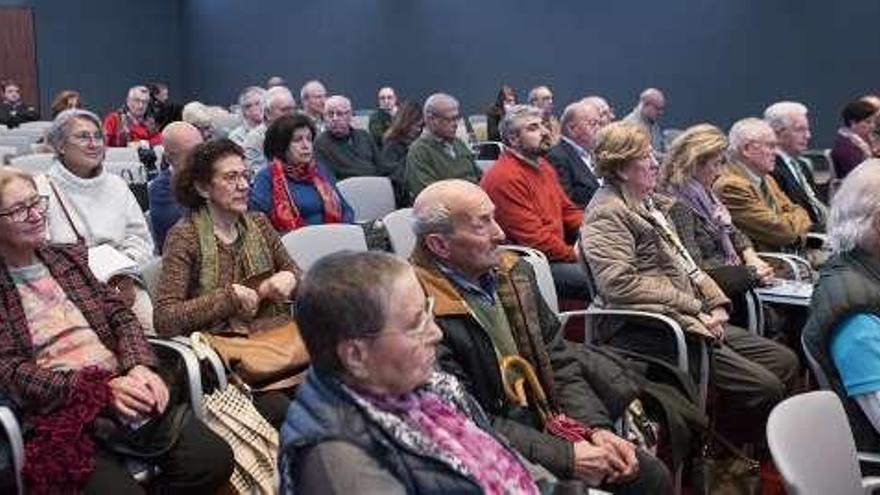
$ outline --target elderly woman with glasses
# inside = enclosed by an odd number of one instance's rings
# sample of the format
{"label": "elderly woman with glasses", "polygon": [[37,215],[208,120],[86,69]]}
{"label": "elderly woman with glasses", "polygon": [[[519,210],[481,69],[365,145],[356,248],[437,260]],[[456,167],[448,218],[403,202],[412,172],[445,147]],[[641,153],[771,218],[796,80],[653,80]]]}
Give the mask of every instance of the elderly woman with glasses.
{"label": "elderly woman with glasses", "polygon": [[[714,281],[705,273],[686,248],[666,213],[670,205],[668,199],[654,194],[659,168],[653,157],[649,134],[635,124],[612,123],[600,131],[595,152],[598,174],[606,181],[587,207],[580,235],[582,255],[595,280],[596,302],[607,307],[650,311],[666,314],[686,331],[690,363],[698,363],[697,352],[700,341],[714,344],[710,380],[720,395],[718,425],[744,442],[763,438],[763,423],[773,406],[784,398],[797,376],[798,362],[794,353],[781,345],[727,324],[729,300]],[[674,353],[673,340],[663,330],[644,324],[617,319],[600,322],[596,332],[600,341],[623,348],[671,360]]]}
{"label": "elderly woman with glasses", "polygon": [[282,431],[282,448],[279,461],[282,493],[460,493],[519,494],[540,493],[520,456],[493,431],[485,413],[454,377],[435,370],[436,348],[442,334],[432,317],[432,300],[426,296],[411,266],[404,260],[382,252],[343,252],[320,259],[304,277],[296,301],[296,315],[314,364],[287,415]]}
{"label": "elderly woman with glasses", "polygon": [[[86,249],[80,244],[50,245],[45,243],[45,224],[49,198],[39,195],[33,178],[18,170],[5,167],[0,168],[0,390],[11,398],[25,424],[27,452],[24,476],[30,491],[40,493],[139,493],[143,490],[128,473],[122,459],[107,440],[120,433],[142,447],[165,444],[167,420],[177,408],[169,402],[169,389],[157,373],[159,364],[136,319],[117,294],[95,278],[88,269]],[[212,493],[227,481],[232,469],[232,454],[228,446],[197,420],[184,418],[176,442],[169,445],[170,450],[153,459],[162,471],[149,488],[158,492]]]}
{"label": "elderly woman with glasses", "polygon": [[[93,113],[80,109],[62,111],[55,119],[47,134],[47,139],[57,157],[46,174],[37,178],[39,192],[49,198],[47,239],[54,243],[83,243],[89,248],[102,247],[104,254],[91,264],[97,276],[120,292],[127,303],[133,309],[145,331],[153,333],[152,305],[139,272],[153,259],[154,244],[143,213],[134,195],[122,179],[104,169],[105,148],[100,119]],[[101,266],[110,250],[119,261],[117,270],[108,264]]]}
{"label": "elderly woman with glasses", "polygon": [[[172,187],[179,203],[191,211],[168,232],[156,300],[155,325],[159,334],[164,336],[187,335],[195,332],[248,334],[266,329],[290,318],[287,306],[297,284],[298,268],[288,255],[277,234],[263,214],[246,211],[249,189],[249,172],[244,162],[242,149],[229,139],[220,139],[196,145],[189,158],[172,178]],[[257,407],[272,424],[279,424],[286,410],[288,390],[257,393]]]}

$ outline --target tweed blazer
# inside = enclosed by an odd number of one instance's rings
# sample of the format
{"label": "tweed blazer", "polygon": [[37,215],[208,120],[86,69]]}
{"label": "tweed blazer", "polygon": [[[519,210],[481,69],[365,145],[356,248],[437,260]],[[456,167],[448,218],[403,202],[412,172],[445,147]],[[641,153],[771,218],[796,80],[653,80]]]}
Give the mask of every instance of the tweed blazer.
{"label": "tweed blazer", "polygon": [[[122,374],[137,365],[156,367],[158,361],[135,316],[117,295],[93,276],[87,262],[87,252],[83,244],[45,246],[37,249],[37,255],[70,300],[81,312],[99,339],[117,358],[119,365],[118,373]],[[27,413],[40,413],[47,412],[65,402],[77,373],[73,371],[54,371],[38,366],[28,321],[17,290],[5,264],[0,264],[0,390],[8,394]]]}
{"label": "tweed blazer", "polygon": [[775,251],[796,249],[801,246],[806,235],[813,226],[807,211],[790,200],[779,187],[771,175],[764,175],[769,194],[778,207],[776,211],[764,200],[761,192],[750,178],[744,164],[735,162],[730,164],[728,171],[717,180],[713,190],[727,207],[735,225],[751,239],[757,251]]}

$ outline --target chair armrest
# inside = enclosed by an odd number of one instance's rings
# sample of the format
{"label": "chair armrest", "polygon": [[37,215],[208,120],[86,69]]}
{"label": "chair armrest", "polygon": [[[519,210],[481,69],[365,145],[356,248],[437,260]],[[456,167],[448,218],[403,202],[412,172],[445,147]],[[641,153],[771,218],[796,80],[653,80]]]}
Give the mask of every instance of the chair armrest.
{"label": "chair armrest", "polygon": [[750,289],[744,293],[744,295],[748,316],[749,332],[762,337],[764,326],[764,320],[763,307],[759,296],[754,289]]}
{"label": "chair armrest", "polygon": [[859,462],[862,462],[874,464],[880,464],[880,453],[868,452],[857,452],[857,457]]}
{"label": "chair armrest", "polygon": [[195,415],[198,419],[203,421],[205,418],[205,414],[203,406],[203,392],[200,368],[198,359],[192,349],[175,341],[158,338],[149,338],[148,340],[153,346],[168,349],[176,353],[183,361],[187,376],[187,381],[192,409]]}
{"label": "chair armrest", "polygon": [[880,486],[880,477],[870,476],[862,478],[861,482],[862,486],[865,490],[865,493],[870,494],[875,492]]}
{"label": "chair armrest", "polygon": [[24,445],[22,433],[19,423],[12,409],[6,406],[0,406],[0,423],[6,432],[10,447],[17,490],[19,495],[24,494],[24,489],[22,477],[22,471],[25,459]]}
{"label": "chair armrest", "polygon": [[228,383],[228,378],[226,372],[225,366],[222,360],[215,350],[209,346],[201,346],[194,348],[191,338],[180,336],[175,336],[172,340],[177,343],[181,344],[192,350],[199,360],[206,359],[210,365],[215,375],[218,385],[218,390],[224,390]]}
{"label": "chair armrest", "polygon": [[829,235],[821,233],[815,232],[807,232],[806,237],[807,243],[809,244],[811,240],[821,248],[825,248],[827,246],[828,236]]}
{"label": "chair armrest", "polygon": [[598,308],[592,305],[586,310],[586,314],[591,316],[598,315],[647,318],[657,320],[666,324],[670,329],[675,339],[677,352],[677,366],[684,373],[688,373],[688,356],[684,333],[679,324],[669,317],[661,314],[635,310]]}
{"label": "chair armrest", "polygon": [[[800,256],[788,253],[774,252],[758,252],[757,255],[764,259],[770,259],[787,264],[791,272],[797,280],[807,280],[812,281],[813,275],[812,267],[808,261]],[[803,276],[801,270],[803,270]]]}

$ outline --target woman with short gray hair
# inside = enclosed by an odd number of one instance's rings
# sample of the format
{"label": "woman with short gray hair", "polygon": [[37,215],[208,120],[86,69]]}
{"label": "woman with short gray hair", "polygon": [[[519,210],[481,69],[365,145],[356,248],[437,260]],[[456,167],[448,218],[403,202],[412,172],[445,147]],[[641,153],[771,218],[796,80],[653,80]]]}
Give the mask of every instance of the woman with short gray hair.
{"label": "woman with short gray hair", "polygon": [[820,268],[820,277],[812,296],[810,315],[803,331],[805,347],[827,376],[832,388],[843,401],[859,450],[880,448],[880,332],[880,160],[875,159],[864,162],[852,171],[842,183],[832,202],[828,225],[828,232],[833,254]]}
{"label": "woman with short gray hair", "polygon": [[[153,259],[154,244],[142,211],[135,197],[121,178],[106,171],[103,166],[105,155],[104,138],[100,120],[94,113],[80,109],[71,109],[62,112],[57,116],[47,134],[47,139],[57,157],[46,174],[36,178],[40,192],[49,198],[49,209],[47,213],[47,238],[52,243],[84,243],[87,248],[102,248],[105,253],[112,252],[129,267],[106,274],[93,263],[93,270],[98,278],[114,287],[132,308],[144,328],[152,333],[152,307],[139,271]],[[105,254],[100,261],[108,261]]]}

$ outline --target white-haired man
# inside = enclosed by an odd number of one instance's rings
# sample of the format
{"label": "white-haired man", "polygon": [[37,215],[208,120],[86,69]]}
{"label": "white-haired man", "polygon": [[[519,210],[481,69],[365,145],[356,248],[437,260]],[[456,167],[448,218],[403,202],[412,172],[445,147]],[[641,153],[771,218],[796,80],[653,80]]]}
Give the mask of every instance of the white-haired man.
{"label": "white-haired man", "polygon": [[337,180],[358,176],[373,176],[388,175],[382,167],[379,151],[372,137],[368,132],[361,129],[356,129],[351,126],[352,114],[352,107],[349,99],[340,95],[334,95],[326,99],[324,106],[324,113],[325,131],[319,134],[315,142],[315,150],[318,160],[333,172]]}
{"label": "white-haired man", "polygon": [[764,119],[776,133],[778,144],[774,168],[772,175],[783,192],[794,202],[807,211],[813,224],[813,231],[824,231],[828,211],[827,207],[818,196],[813,174],[805,160],[799,157],[807,149],[811,135],[807,107],[800,103],[789,101],[781,101],[771,105],[764,111]]}
{"label": "white-haired man", "polygon": [[664,144],[662,130],[659,124],[659,121],[665,110],[665,96],[659,89],[653,88],[648,88],[640,93],[638,103],[635,107],[628,115],[623,118],[623,121],[638,125],[644,128],[650,134],[652,147],[657,154],[661,154],[664,149]]}
{"label": "white-haired man", "polygon": [[562,137],[559,143],[551,148],[547,154],[547,159],[555,167],[559,181],[569,198],[580,208],[585,208],[601,183],[595,173],[592,151],[596,144],[596,138],[601,126],[601,118],[600,109],[592,102],[585,99],[568,105],[564,111],[561,119]]}
{"label": "white-haired man", "polygon": [[161,135],[154,119],[146,115],[150,99],[149,89],[145,86],[139,85],[129,89],[125,103],[122,107],[109,113],[103,121],[103,128],[105,144],[110,147],[124,147],[132,143],[147,142],[151,147],[161,143]]}
{"label": "white-haired man", "polygon": [[275,121],[284,116],[292,116],[296,110],[296,103],[293,96],[288,88],[281,86],[274,86],[263,93],[260,104],[264,118],[263,122],[254,128],[246,135],[243,146],[246,162],[251,174],[255,175],[263,166],[267,165],[268,161],[264,153],[263,145],[267,128]]}
{"label": "white-haired man", "polygon": [[311,118],[318,134],[324,131],[324,108],[327,96],[327,92],[325,87],[319,80],[310,80],[303,85],[300,91],[300,100],[303,106],[303,112]]}
{"label": "white-haired man", "polygon": [[482,175],[476,165],[474,154],[464,141],[458,138],[456,134],[460,118],[458,101],[453,97],[444,93],[434,93],[426,99],[423,109],[426,131],[412,143],[406,157],[405,184],[412,199],[428,185],[439,180],[456,178],[463,179],[476,183]]}
{"label": "white-haired man", "polygon": [[756,251],[800,251],[804,246],[805,236],[812,226],[809,214],[802,208],[791,201],[779,187],[771,174],[775,165],[775,153],[778,142],[773,130],[763,119],[747,118],[734,123],[729,133],[731,160],[728,169],[714,184],[714,190],[728,209],[736,226],[752,240]]}
{"label": "white-haired man", "polygon": [[613,109],[606,99],[597,95],[592,95],[583,98],[583,102],[592,104],[599,109],[600,121],[600,127],[604,127],[612,122],[616,119],[616,116]]}
{"label": "white-haired man", "polygon": [[553,114],[554,106],[554,96],[549,87],[542,85],[531,89],[528,95],[528,104],[541,110],[543,117],[545,127],[548,128],[551,146],[555,146],[559,142],[561,135],[561,127],[559,119]]}

